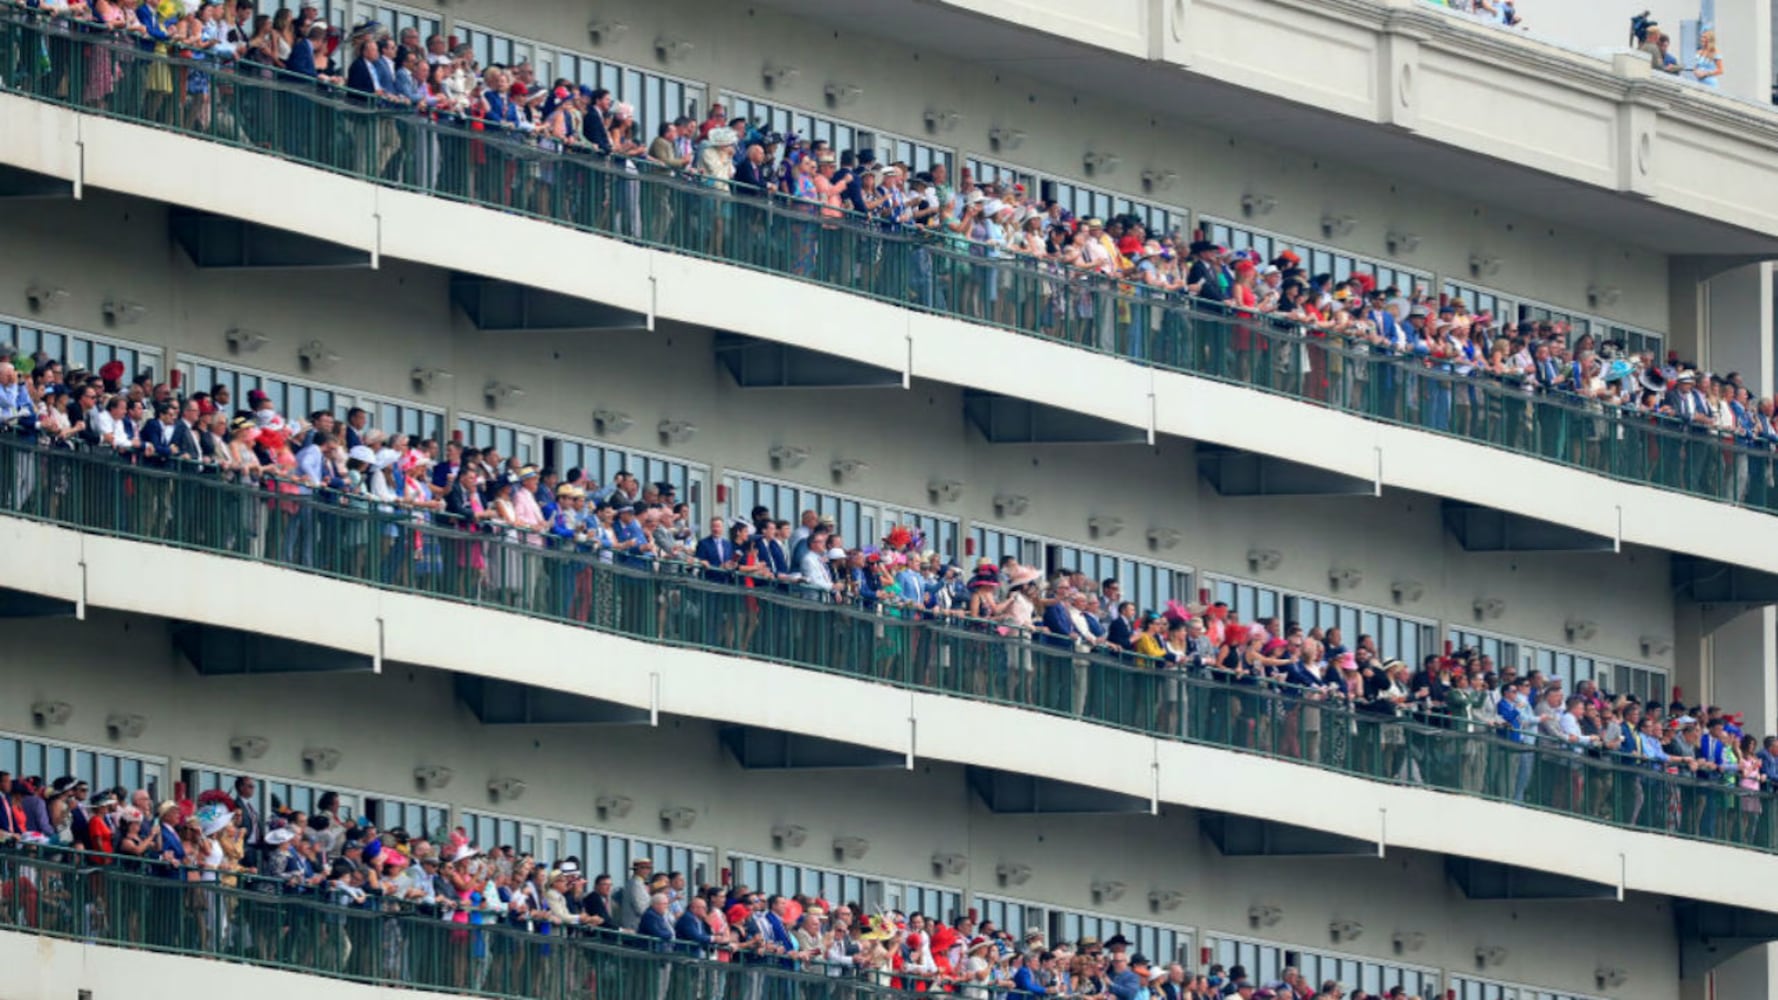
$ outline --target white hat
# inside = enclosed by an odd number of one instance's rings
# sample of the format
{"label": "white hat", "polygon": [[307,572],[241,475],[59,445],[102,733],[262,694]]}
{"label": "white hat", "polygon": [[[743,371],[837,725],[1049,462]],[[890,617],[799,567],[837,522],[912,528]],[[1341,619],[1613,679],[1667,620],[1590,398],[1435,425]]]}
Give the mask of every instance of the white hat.
{"label": "white hat", "polygon": [[264,839],[267,844],[275,846],[287,843],[296,838],[296,832],[286,827],[270,830],[265,834]]}
{"label": "white hat", "polygon": [[712,146],[725,147],[736,145],[737,138],[733,129],[726,127],[717,127],[711,129],[706,139]]}
{"label": "white hat", "polygon": [[465,843],[458,848],[451,857],[452,862],[461,862],[482,853],[471,844]]}
{"label": "white hat", "polygon": [[348,459],[365,463],[367,465],[373,465],[376,461],[375,453],[368,447],[362,444],[352,447],[348,452]]}

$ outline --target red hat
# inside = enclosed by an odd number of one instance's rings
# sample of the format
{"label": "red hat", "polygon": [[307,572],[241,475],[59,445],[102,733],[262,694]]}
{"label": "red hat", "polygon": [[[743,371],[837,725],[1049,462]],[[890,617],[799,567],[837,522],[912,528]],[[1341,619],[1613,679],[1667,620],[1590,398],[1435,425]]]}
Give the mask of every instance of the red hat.
{"label": "red hat", "polygon": [[1255,264],[1251,261],[1246,259],[1242,259],[1235,265],[1234,270],[1237,275],[1242,275],[1253,274],[1257,270]]}
{"label": "red hat", "polygon": [[1287,249],[1283,251],[1278,255],[1278,259],[1287,261],[1293,264],[1301,264],[1301,258],[1293,251]]}
{"label": "red hat", "polygon": [[1120,238],[1117,249],[1120,254],[1127,257],[1139,256],[1143,250],[1141,240],[1133,236],[1127,235]]}
{"label": "red hat", "polygon": [[125,365],[119,360],[114,359],[101,367],[99,374],[102,379],[109,383],[115,383],[121,380],[125,373]]}

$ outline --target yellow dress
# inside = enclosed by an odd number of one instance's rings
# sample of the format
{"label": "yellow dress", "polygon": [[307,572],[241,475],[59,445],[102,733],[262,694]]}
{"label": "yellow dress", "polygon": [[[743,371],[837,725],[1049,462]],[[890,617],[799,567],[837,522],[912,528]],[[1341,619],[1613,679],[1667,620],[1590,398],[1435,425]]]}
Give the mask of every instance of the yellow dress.
{"label": "yellow dress", "polygon": [[[155,44],[154,51],[158,58],[151,63],[147,77],[147,89],[153,93],[171,94],[174,90],[172,66],[165,59],[169,52],[169,46],[164,42]],[[183,13],[183,7],[178,0],[159,0],[151,6],[157,22],[163,31],[170,31]]]}

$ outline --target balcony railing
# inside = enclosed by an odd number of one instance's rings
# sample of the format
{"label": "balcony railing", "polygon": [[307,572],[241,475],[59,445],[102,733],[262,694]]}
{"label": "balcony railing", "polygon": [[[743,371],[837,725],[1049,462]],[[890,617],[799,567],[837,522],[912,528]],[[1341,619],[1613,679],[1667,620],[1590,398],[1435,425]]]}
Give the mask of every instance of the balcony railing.
{"label": "balcony railing", "polygon": [[884,602],[863,606],[836,604],[791,588],[704,578],[696,566],[643,560],[606,562],[575,542],[499,528],[490,533],[436,522],[425,512],[330,495],[300,496],[225,481],[218,473],[143,467],[111,456],[43,446],[0,434],[0,511],[89,531],[261,562],[394,590],[512,612],[648,641],[776,662],[878,683],[1021,708],[1165,738],[1209,745],[1372,779],[1516,803],[1616,826],[1772,851],[1778,850],[1778,798],[1610,751],[1516,741],[1476,724],[1370,704],[1133,657],[1115,657],[1073,647],[1046,633],[1026,635],[995,625]]}
{"label": "balcony railing", "polygon": [[[1637,483],[1771,512],[1778,503],[1771,442],[1748,441],[1660,416],[1601,406],[1565,392],[1544,392],[1525,382],[1460,373],[1451,364],[1379,350],[1291,323],[1063,269],[955,237],[889,225],[840,211],[652,169],[649,164],[545,147],[531,136],[484,123],[390,107],[261,67],[159,55],[112,36],[0,5],[0,86],[44,101],[282,157],[333,172],[852,292],[896,305],[993,326],[1148,365],[1266,391],[1386,423],[1409,426]],[[203,100],[187,98],[192,77],[208,81]]]}
{"label": "balcony railing", "polygon": [[[0,847],[0,928],[82,942],[215,959],[379,985],[501,998],[605,998],[609,1000],[696,1000],[805,997],[811,1000],[908,1000],[929,985],[922,977],[780,958],[717,960],[687,942],[665,942],[631,933],[564,928],[533,914],[527,918],[466,907],[461,923],[431,908],[373,894],[353,903],[332,879],[298,887],[245,874],[204,872],[109,855],[93,855],[42,845],[20,847],[16,841]],[[1009,992],[982,984],[974,989],[979,1000],[1002,1000]]]}

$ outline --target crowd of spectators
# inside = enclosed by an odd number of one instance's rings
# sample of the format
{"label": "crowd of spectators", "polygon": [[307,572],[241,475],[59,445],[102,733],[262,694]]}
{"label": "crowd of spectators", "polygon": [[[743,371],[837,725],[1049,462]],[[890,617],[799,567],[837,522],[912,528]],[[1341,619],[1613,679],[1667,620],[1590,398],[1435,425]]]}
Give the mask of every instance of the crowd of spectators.
{"label": "crowd of spectators", "polygon": [[[120,362],[86,373],[41,355],[0,361],[0,425],[37,450],[83,446],[132,464],[240,484],[242,497],[265,495],[224,528],[299,565],[315,542],[314,509],[351,509],[442,526],[411,547],[368,530],[346,540],[394,571],[393,581],[444,562],[531,612],[667,636],[669,616],[690,600],[674,590],[619,618],[614,590],[590,586],[591,564],[613,564],[640,574],[696,574],[702,588],[739,589],[747,600],[713,612],[701,639],[744,653],[761,652],[759,598],[771,593],[978,636],[948,683],[976,695],[1107,719],[1418,784],[1430,767],[1455,776],[1435,783],[1524,802],[1535,780],[1540,804],[1651,828],[1747,843],[1773,843],[1778,812],[1763,805],[1778,775],[1773,743],[1741,730],[1738,716],[1710,706],[1647,701],[1518,670],[1463,649],[1410,664],[1383,657],[1373,637],[1272,619],[1246,623],[1221,603],[1144,609],[1125,599],[1118,579],[1095,580],[1064,566],[1049,573],[1011,558],[967,567],[932,551],[918,531],[894,525],[882,539],[848,539],[813,509],[793,523],[760,506],[732,525],[715,516],[699,526],[671,483],[644,484],[626,470],[601,485],[581,469],[539,469],[496,451],[382,433],[363,409],[288,418],[258,389],[237,405],[226,385],[186,395],[145,375],[128,382]],[[860,671],[930,683],[946,654],[927,632],[878,635]],[[1506,754],[1484,747],[1487,732],[1513,747],[1530,746],[1695,779],[1700,795],[1574,768],[1543,753]],[[65,476],[33,474],[30,463],[18,463],[0,493],[47,492],[51,508],[73,490]],[[567,575],[545,575],[524,559],[538,549],[578,554]],[[1112,675],[1128,669],[1154,677],[1152,705]],[[440,555],[440,537],[474,537],[468,554]],[[1414,727],[1446,734],[1440,746],[1419,746],[1405,734]],[[169,493],[148,516],[172,519],[184,509]]]}
{"label": "crowd of spectators", "polygon": [[[186,8],[179,0],[32,1],[33,7],[126,32],[146,48],[200,56],[209,62],[152,62],[196,102],[167,102],[165,115],[206,115],[212,65],[229,61],[252,72],[308,77],[388,107],[406,106],[524,145],[592,154],[633,173],[639,167],[740,197],[771,196],[806,211],[810,224],[794,232],[787,267],[851,282],[881,283],[868,254],[827,248],[820,233],[851,222],[877,232],[918,233],[948,254],[922,253],[899,294],[932,305],[1141,358],[1156,356],[1172,315],[1146,304],[1189,299],[1219,315],[1280,321],[1234,329],[1213,356],[1190,361],[1271,385],[1275,369],[1292,371],[1301,394],[1330,401],[1383,396],[1382,411],[1446,432],[1531,445],[1535,414],[1494,405],[1484,388],[1567,401],[1584,413],[1639,419],[1757,450],[1760,462],[1750,470],[1745,456],[1686,455],[1672,476],[1691,488],[1763,503],[1774,487],[1770,452],[1778,443],[1772,399],[1758,398],[1736,373],[1716,373],[1552,323],[1481,311],[1422,287],[1379,287],[1372,274],[1311,274],[1292,250],[1268,259],[1178,232],[1150,232],[1136,215],[1085,219],[1014,180],[994,181],[880,160],[875,149],[836,150],[824,141],[777,133],[713,104],[702,121],[685,115],[662,123],[656,136],[638,135],[634,109],[600,89],[537,78],[530,64],[479,66],[470,45],[406,28],[395,36],[373,21],[344,36],[309,6],[262,16],[248,0]],[[520,207],[548,194],[553,174],[493,166],[467,170],[459,185],[483,185],[483,198]],[[667,195],[643,195],[632,180],[603,195],[612,225],[645,239],[675,214],[664,202],[643,221],[642,206]],[[1616,433],[1603,418],[1545,448],[1593,466]],[[374,156],[382,170],[403,155],[401,136],[389,129]],[[1516,20],[1510,2],[1464,0],[1479,15]],[[90,101],[95,65],[107,80],[126,70],[121,60],[87,60]],[[1400,371],[1348,362],[1334,349],[1398,363]],[[720,244],[726,216],[712,212],[695,220]],[[1307,334],[1307,346],[1272,339],[1279,328]],[[449,161],[421,168],[433,182]],[[1651,22],[1637,26],[1642,38],[1659,38]],[[410,153],[437,152],[422,141]],[[1410,373],[1436,373],[1422,384]],[[948,280],[934,274],[948,260]]]}
{"label": "crowd of spectators", "polygon": [[[1157,961],[1136,952],[1124,935],[1056,942],[1036,928],[1016,936],[970,910],[944,914],[865,909],[863,902],[767,894],[740,884],[691,885],[683,872],[657,872],[651,858],[636,858],[627,872],[591,874],[575,856],[546,862],[509,845],[474,845],[462,829],[431,831],[386,830],[341,810],[339,795],[325,792],[308,814],[276,802],[262,815],[254,779],[239,776],[229,789],[155,803],[147,790],[93,789],[80,778],[15,777],[0,771],[0,845],[106,872],[240,892],[213,894],[189,887],[161,897],[110,890],[92,911],[79,916],[88,935],[104,924],[127,925],[129,933],[180,941],[199,953],[235,953],[264,961],[287,956],[286,939],[298,931],[272,908],[252,906],[253,894],[315,900],[347,909],[546,935],[587,936],[629,948],[704,960],[856,979],[910,992],[950,992],[974,998],[1064,996],[1095,1000],[1382,1000],[1409,996],[1401,987],[1373,994],[1332,981],[1309,983],[1292,967],[1270,982],[1255,982],[1241,966],[1190,968],[1175,955]],[[308,942],[323,954],[313,967],[365,977],[401,977],[411,958],[402,953],[400,935],[386,931],[355,948],[353,924],[338,922],[330,939]],[[479,991],[487,987],[491,964],[519,955],[463,934],[453,955],[427,957],[435,968],[445,958],[448,985]],[[17,881],[0,886],[6,918],[48,926],[47,908],[16,905]],[[185,926],[172,931],[126,909],[133,903],[172,918]],[[33,889],[47,896],[46,873],[36,871]],[[645,990],[647,995],[667,996],[664,982]]]}

